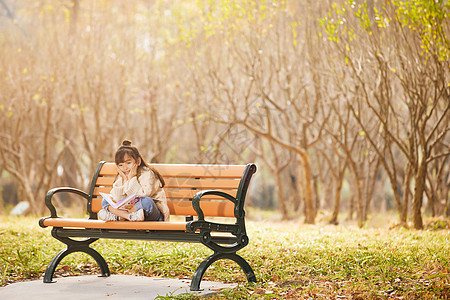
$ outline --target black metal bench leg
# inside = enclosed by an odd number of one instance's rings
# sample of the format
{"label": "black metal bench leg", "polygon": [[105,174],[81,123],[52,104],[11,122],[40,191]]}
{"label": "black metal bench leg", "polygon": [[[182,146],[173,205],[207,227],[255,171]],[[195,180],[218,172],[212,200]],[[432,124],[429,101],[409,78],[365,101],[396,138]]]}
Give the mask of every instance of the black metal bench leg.
{"label": "black metal bench leg", "polygon": [[61,261],[65,257],[69,254],[76,252],[82,252],[87,254],[94,258],[100,268],[102,273],[101,277],[106,277],[110,276],[109,268],[106,262],[102,256],[95,250],[89,247],[89,244],[96,240],[90,240],[83,242],[75,241],[68,239],[64,242],[67,244],[67,240],[69,240],[73,243],[76,243],[76,245],[70,244],[67,245],[67,249],[60,251],[52,260],[49,264],[45,272],[43,282],[46,283],[53,283],[53,276],[57,266]]}
{"label": "black metal bench leg", "polygon": [[195,272],[191,282],[190,289],[192,291],[200,291],[200,284],[203,276],[209,266],[216,261],[223,259],[229,259],[235,261],[241,267],[245,274],[247,278],[248,282],[257,282],[256,277],[251,267],[245,259],[238,255],[234,253],[214,253],[203,261],[199,266]]}

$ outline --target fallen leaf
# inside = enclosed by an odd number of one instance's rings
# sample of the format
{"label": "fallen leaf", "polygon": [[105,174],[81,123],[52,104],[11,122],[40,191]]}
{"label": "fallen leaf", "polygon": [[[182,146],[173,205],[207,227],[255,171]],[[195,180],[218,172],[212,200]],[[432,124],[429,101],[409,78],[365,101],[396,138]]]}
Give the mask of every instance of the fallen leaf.
{"label": "fallen leaf", "polygon": [[260,288],[257,289],[253,292],[256,294],[262,295],[265,294],[265,290]]}

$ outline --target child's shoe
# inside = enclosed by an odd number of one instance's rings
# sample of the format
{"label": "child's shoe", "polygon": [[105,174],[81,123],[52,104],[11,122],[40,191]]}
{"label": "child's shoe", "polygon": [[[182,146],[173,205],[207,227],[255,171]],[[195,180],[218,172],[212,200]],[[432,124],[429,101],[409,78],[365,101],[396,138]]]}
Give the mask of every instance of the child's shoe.
{"label": "child's shoe", "polygon": [[144,221],[144,210],[142,208],[138,210],[138,211],[130,213],[129,217],[129,221]]}
{"label": "child's shoe", "polygon": [[97,214],[99,219],[105,221],[117,221],[118,219],[118,217],[112,213],[105,209],[101,209]]}

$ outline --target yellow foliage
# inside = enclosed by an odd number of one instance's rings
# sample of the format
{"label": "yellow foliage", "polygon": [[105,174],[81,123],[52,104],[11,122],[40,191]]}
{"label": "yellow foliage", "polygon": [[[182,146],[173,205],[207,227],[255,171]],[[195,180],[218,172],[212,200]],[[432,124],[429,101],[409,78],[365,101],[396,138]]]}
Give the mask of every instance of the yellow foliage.
{"label": "yellow foliage", "polygon": [[65,15],[65,19],[66,23],[70,23],[71,17],[70,12],[68,8],[65,8],[64,11]]}

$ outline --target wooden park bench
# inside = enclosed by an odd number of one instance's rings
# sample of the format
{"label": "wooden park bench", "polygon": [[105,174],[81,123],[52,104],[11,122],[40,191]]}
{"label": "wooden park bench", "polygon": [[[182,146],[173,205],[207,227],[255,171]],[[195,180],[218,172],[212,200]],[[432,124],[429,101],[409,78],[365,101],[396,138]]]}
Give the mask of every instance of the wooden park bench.
{"label": "wooden park bench", "polygon": [[[151,164],[164,178],[166,184],[164,188],[168,201],[171,216],[179,216],[180,221],[161,222],[149,221],[136,222],[122,221],[107,222],[97,219],[97,212],[102,208],[100,192],[108,193],[111,189],[117,173],[115,164],[101,161],[98,166],[91,183],[89,193],[71,187],[61,187],[52,189],[46,194],[45,202],[50,211],[51,216],[40,219],[39,223],[41,227],[52,227],[52,236],[68,246],[59,252],[49,264],[44,275],[44,283],[53,282],[53,276],[57,266],[64,257],[73,252],[83,252],[93,257],[99,265],[103,277],[111,276],[108,265],[100,253],[89,246],[100,238],[115,239],[129,239],[200,243],[213,250],[213,254],[200,263],[192,278],[190,289],[194,291],[200,290],[200,283],[205,272],[210,265],[219,259],[228,259],[236,262],[243,270],[249,282],[256,282],[256,278],[252,269],[248,262],[236,253],[248,244],[249,239],[246,233],[244,205],[247,192],[252,175],[257,171],[254,164],[238,165]],[[87,202],[88,219],[59,217],[51,199],[56,193],[71,193],[85,198]]]}

